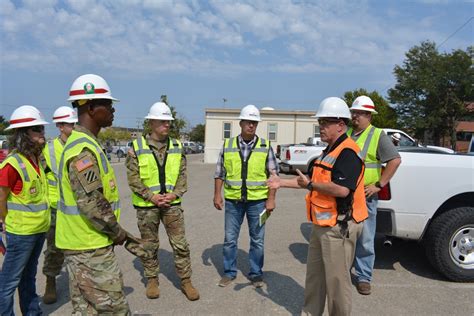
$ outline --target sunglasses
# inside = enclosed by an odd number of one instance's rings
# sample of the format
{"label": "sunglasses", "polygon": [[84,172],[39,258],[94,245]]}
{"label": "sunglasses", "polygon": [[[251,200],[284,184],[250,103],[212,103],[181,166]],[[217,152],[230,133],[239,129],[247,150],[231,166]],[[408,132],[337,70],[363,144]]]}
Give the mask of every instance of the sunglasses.
{"label": "sunglasses", "polygon": [[94,100],[90,106],[94,108],[97,107],[102,106],[110,110],[113,108],[113,104],[112,101],[108,100]]}
{"label": "sunglasses", "polygon": [[40,133],[44,132],[45,129],[43,125],[40,125],[36,126],[32,126],[30,129],[34,132]]}
{"label": "sunglasses", "polygon": [[341,120],[339,119],[318,119],[318,122],[320,126],[326,126],[330,124],[335,124],[341,122]]}

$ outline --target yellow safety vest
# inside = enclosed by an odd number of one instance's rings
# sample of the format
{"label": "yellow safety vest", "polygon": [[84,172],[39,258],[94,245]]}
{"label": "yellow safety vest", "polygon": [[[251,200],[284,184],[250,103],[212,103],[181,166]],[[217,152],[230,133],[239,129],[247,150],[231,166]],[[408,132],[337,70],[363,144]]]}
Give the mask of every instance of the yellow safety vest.
{"label": "yellow safety vest", "polygon": [[[133,141],[133,147],[137,156],[138,161],[140,178],[143,184],[149,188],[154,194],[163,193],[162,185],[166,193],[171,193],[175,188],[179,175],[182,156],[182,145],[178,140],[174,139],[168,138],[168,145],[164,161],[164,167],[159,165],[157,160],[152,150],[148,145],[144,137],[142,136]],[[156,204],[145,200],[137,194],[133,193],[132,198],[132,205],[139,207],[152,207]],[[181,198],[178,198],[171,203],[171,205],[175,205],[181,203]]]}
{"label": "yellow safety vest", "polygon": [[43,154],[45,158],[47,164],[51,172],[46,173],[47,180],[48,186],[48,198],[50,207],[57,209],[57,203],[59,199],[58,188],[58,169],[61,156],[63,149],[63,145],[59,137],[58,137],[47,143],[43,150]]}
{"label": "yellow safety vest", "polygon": [[262,138],[258,138],[254,147],[247,158],[247,161],[243,161],[238,142],[238,137],[226,139],[224,143],[224,167],[226,171],[226,176],[224,184],[224,195],[226,199],[235,200],[251,201],[268,199],[268,187],[266,183],[268,176],[266,166],[270,145]]}
{"label": "yellow safety vest", "polygon": [[[364,180],[364,185],[373,184],[380,180],[381,175],[382,165],[380,161],[376,158],[377,153],[377,149],[382,130],[371,125],[369,125],[361,134],[356,141],[356,143],[361,149],[360,155],[364,161],[365,165]],[[353,129],[349,128],[347,132],[348,136],[354,139],[353,134]]]}
{"label": "yellow safety vest", "polygon": [[120,207],[119,194],[115,177],[114,172],[105,155],[101,147],[96,140],[84,133],[74,130],[66,142],[59,166],[59,196],[56,229],[56,246],[61,249],[78,250],[84,250],[101,248],[112,244],[113,242],[107,235],[95,229],[86,217],[80,214],[79,208],[73,191],[71,188],[68,169],[70,160],[77,156],[85,149],[91,150],[97,160],[102,183],[103,195],[110,204],[118,221],[120,217]]}
{"label": "yellow safety vest", "polygon": [[41,166],[39,167],[40,173],[39,175],[28,159],[20,153],[14,152],[8,156],[0,166],[0,169],[9,163],[19,174],[23,184],[22,190],[19,194],[15,194],[11,191],[7,199],[7,206],[8,212],[5,221],[6,231],[18,235],[30,235],[38,233],[47,232],[50,225],[50,211],[48,206],[46,176]]}

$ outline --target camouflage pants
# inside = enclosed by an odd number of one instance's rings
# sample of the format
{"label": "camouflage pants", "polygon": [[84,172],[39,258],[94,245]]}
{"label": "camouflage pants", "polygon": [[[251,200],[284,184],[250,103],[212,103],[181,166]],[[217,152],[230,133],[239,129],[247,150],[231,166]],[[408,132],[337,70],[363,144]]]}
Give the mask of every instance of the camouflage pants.
{"label": "camouflage pants", "polygon": [[47,241],[47,247],[44,253],[44,257],[43,274],[50,277],[55,277],[60,274],[64,260],[64,255],[63,251],[55,246],[55,236],[56,216],[57,210],[51,207],[51,225],[46,237]]}
{"label": "camouflage pants", "polygon": [[92,251],[73,254],[66,254],[65,258],[67,270],[69,275],[69,283],[71,300],[73,308],[72,315],[130,315],[130,310],[123,291],[123,281],[116,257],[113,251],[113,246],[97,249]]}
{"label": "camouflage pants", "polygon": [[176,271],[178,275],[181,279],[185,279],[190,278],[192,273],[189,246],[185,237],[184,217],[182,208],[178,205],[166,209],[160,208],[137,208],[138,227],[141,234],[141,238],[153,242],[154,247],[153,252],[156,255],[152,258],[144,260],[142,258],[142,263],[144,267],[144,274],[146,278],[158,277],[159,271],[159,261],[157,253],[159,248],[159,227],[160,221],[163,222],[170,244],[173,250],[174,259]]}

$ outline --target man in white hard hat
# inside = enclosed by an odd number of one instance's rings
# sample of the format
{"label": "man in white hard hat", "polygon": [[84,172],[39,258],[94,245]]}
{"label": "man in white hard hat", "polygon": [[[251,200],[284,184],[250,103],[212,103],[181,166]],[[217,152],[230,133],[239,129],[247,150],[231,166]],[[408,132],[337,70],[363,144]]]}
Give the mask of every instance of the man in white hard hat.
{"label": "man in white hard hat", "polygon": [[11,150],[8,156],[0,165],[0,226],[5,226],[7,244],[5,257],[0,272],[0,315],[14,315],[14,296],[16,288],[18,288],[20,308],[23,315],[42,315],[35,284],[38,261],[50,223],[50,213],[47,197],[47,181],[42,165],[39,160],[45,143],[44,125],[48,124],[39,110],[31,105],[24,105],[16,109],[11,116],[9,128],[14,131],[9,141]]}
{"label": "man in white hard hat", "polygon": [[47,247],[44,253],[44,258],[43,273],[46,277],[46,283],[45,292],[43,296],[43,303],[50,304],[57,302],[56,283],[56,277],[60,274],[62,266],[64,262],[64,255],[62,251],[55,246],[55,234],[56,222],[57,204],[59,197],[57,180],[59,164],[64,145],[78,120],[76,111],[72,108],[67,106],[61,106],[54,111],[53,120],[60,133],[57,137],[47,142],[43,150],[43,154],[46,164],[45,172],[48,180],[48,199],[50,204],[51,216],[51,224],[47,236]]}
{"label": "man in white hard hat", "polygon": [[[361,149],[361,155],[365,164],[364,180],[365,192],[369,214],[369,218],[364,223],[364,228],[361,236],[358,240],[356,248],[356,254],[354,263],[356,278],[356,287],[359,293],[363,295],[369,295],[371,292],[371,284],[373,268],[375,259],[374,242],[376,230],[376,219],[378,199],[378,193],[392,178],[401,162],[400,155],[389,137],[382,130],[371,125],[372,115],[377,114],[373,101],[368,96],[359,96],[354,101],[350,109],[352,120],[352,128],[348,130],[347,134],[354,140]],[[382,163],[386,163],[383,173],[382,172]]]}
{"label": "man in white hard hat", "polygon": [[399,146],[400,145],[401,137],[400,133],[397,132],[391,135],[391,137],[392,141],[395,146]]}
{"label": "man in white hard hat", "polygon": [[114,251],[114,245],[121,245],[127,240],[127,232],[119,225],[120,205],[117,183],[113,170],[97,139],[100,128],[111,126],[114,118],[113,102],[118,100],[112,97],[108,84],[102,77],[92,74],[79,76],[72,84],[68,100],[78,112],[78,123],[67,140],[58,168],[59,196],[56,223],[56,246],[64,251],[66,265],[69,277],[71,300],[74,314],[91,314],[130,315],[130,310],[124,294],[122,275]]}
{"label": "man in white hard hat", "polygon": [[364,194],[363,179],[364,166],[362,161],[358,155],[361,149],[346,135],[347,125],[350,119],[350,113],[347,105],[342,99],[335,97],[329,97],[322,101],[315,115],[320,126],[321,140],[329,144],[322,154],[315,162],[313,167],[309,172],[309,178],[297,170],[299,176],[291,179],[282,179],[272,175],[268,183],[270,187],[276,189],[280,187],[306,189],[310,192],[306,196],[307,218],[313,224],[309,244],[303,313],[311,315],[322,315],[324,311],[327,297],[329,315],[350,315],[352,303],[352,288],[350,270],[354,256],[355,244],[363,228],[363,221],[368,217]]}
{"label": "man in white hard hat", "polygon": [[171,123],[174,119],[169,107],[164,102],[158,102],[152,105],[145,119],[149,120],[151,131],[149,135],[139,137],[133,141],[133,147],[128,153],[126,160],[128,183],[133,193],[132,202],[137,212],[138,226],[142,238],[151,241],[153,245],[153,256],[142,260],[144,268],[144,274],[147,279],[146,296],[150,299],[155,299],[160,296],[159,283],[159,260],[157,256],[159,247],[159,226],[162,222],[173,250],[173,254],[176,271],[181,280],[181,290],[189,300],[194,301],[199,299],[199,294],[190,281],[192,273],[189,246],[185,236],[184,213],[181,203],[183,195],[187,190],[187,181],[186,160],[181,142],[169,136]]}
{"label": "man in white hard hat", "polygon": [[253,105],[247,105],[241,110],[239,118],[241,131],[240,135],[225,140],[217,163],[215,175],[215,185],[213,202],[216,209],[221,211],[224,207],[221,190],[224,185],[225,211],[225,235],[223,249],[224,274],[218,285],[222,287],[228,286],[237,276],[237,250],[238,238],[243,218],[247,217],[250,238],[249,261],[250,270],[248,278],[256,289],[263,286],[264,244],[265,225],[259,225],[260,214],[265,210],[270,214],[275,207],[275,190],[268,188],[266,181],[271,173],[278,173],[278,165],[273,151],[269,141],[256,135],[257,124],[261,121],[259,110]]}

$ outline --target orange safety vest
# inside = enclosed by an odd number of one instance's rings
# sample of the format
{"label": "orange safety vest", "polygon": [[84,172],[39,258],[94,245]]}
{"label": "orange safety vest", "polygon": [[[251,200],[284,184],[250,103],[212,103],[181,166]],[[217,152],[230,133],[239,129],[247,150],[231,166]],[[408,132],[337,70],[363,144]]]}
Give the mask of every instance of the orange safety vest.
{"label": "orange safety vest", "polygon": [[[320,226],[335,226],[337,223],[338,215],[336,197],[323,194],[315,190],[311,190],[306,196],[307,216],[309,221]],[[330,183],[333,168],[336,161],[342,150],[348,148],[352,150],[359,156],[360,149],[352,139],[346,138],[333,150],[323,157],[322,154],[315,162],[312,178],[312,182],[317,183]],[[356,190],[353,195],[352,212],[352,219],[358,223],[366,219],[368,215],[364,190],[364,181],[363,177],[365,169],[361,158],[362,165],[362,169],[358,179]]]}

